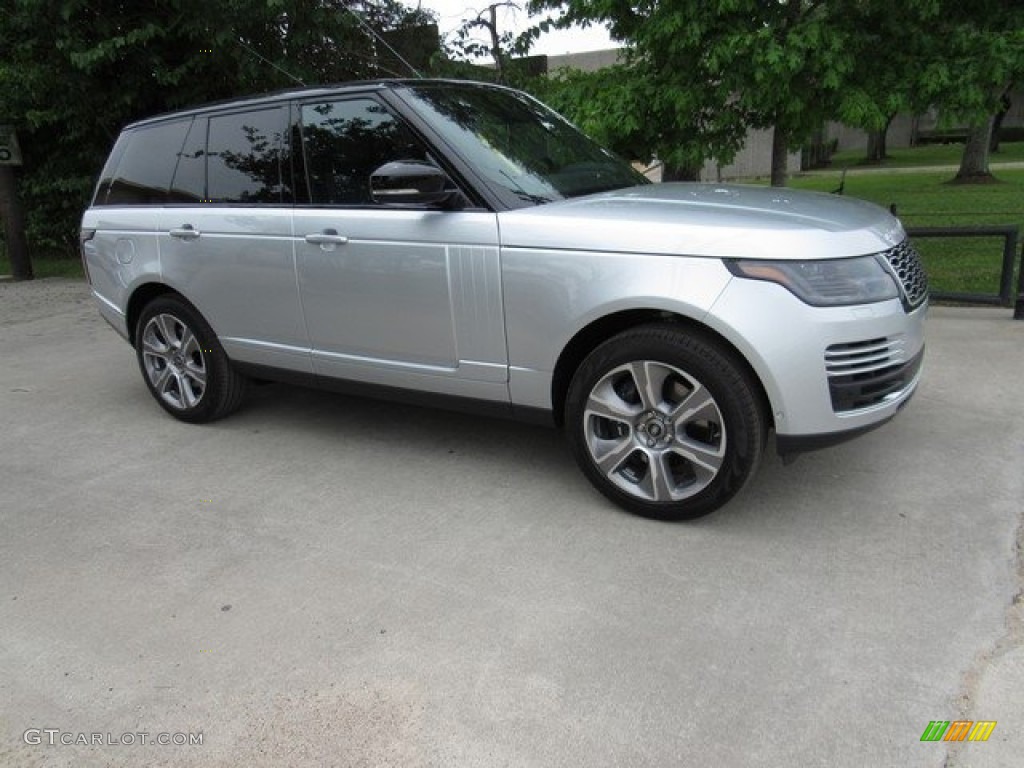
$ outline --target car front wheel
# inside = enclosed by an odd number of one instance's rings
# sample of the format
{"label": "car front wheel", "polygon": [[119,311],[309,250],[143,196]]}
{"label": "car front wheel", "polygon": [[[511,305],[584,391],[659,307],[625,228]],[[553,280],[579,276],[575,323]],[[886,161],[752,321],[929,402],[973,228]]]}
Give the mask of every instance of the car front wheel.
{"label": "car front wheel", "polygon": [[197,423],[212,421],[237,409],[244,395],[245,381],[232,367],[214,332],[194,307],[176,295],[164,295],[150,302],[141,313],[136,328],[135,344],[139,366],[151,394],[166,411],[182,421]]}
{"label": "car front wheel", "polygon": [[571,382],[566,403],[566,427],[571,448],[584,474],[605,496],[631,512],[659,519],[690,519],[710,513],[730,500],[755,473],[766,442],[767,429],[757,385],[734,353],[708,334],[672,325],[651,325],[628,330],[599,345],[582,363]]}

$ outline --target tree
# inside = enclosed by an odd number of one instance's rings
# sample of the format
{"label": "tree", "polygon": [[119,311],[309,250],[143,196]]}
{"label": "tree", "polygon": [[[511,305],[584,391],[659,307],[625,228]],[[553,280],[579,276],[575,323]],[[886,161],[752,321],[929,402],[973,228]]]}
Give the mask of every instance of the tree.
{"label": "tree", "polygon": [[879,163],[887,157],[887,136],[889,127],[897,114],[904,112],[920,113],[930,106],[919,84],[922,61],[929,51],[929,30],[938,10],[930,3],[913,0],[897,3],[886,0],[856,0],[833,7],[833,21],[845,27],[844,38],[854,53],[856,62],[846,81],[837,119],[848,125],[861,128],[868,133],[866,162]]}
{"label": "tree", "polygon": [[999,152],[1000,137],[1000,133],[1003,122],[1012,105],[1011,95],[1013,87],[1013,82],[1005,90],[999,101],[999,110],[996,114],[993,121],[992,134],[989,146],[989,150],[990,154]]}
{"label": "tree", "polygon": [[1024,5],[1018,0],[976,0],[970,4],[957,0],[905,0],[897,4],[887,0],[845,0],[831,4],[833,21],[848,28],[843,37],[855,48],[857,65],[848,80],[838,116],[841,121],[869,131],[868,162],[884,159],[887,127],[898,112],[920,113],[931,107],[939,109],[946,124],[964,120],[971,125],[959,179],[989,179],[986,143],[992,116],[1003,106],[1002,99],[1012,79],[1024,71],[1022,36],[1024,32]]}
{"label": "tree", "polygon": [[537,95],[557,110],[567,115],[584,131],[623,157],[644,162],[657,158],[663,165],[662,179],[666,181],[696,180],[707,156],[731,157],[741,148],[745,132],[736,127],[741,124],[731,112],[719,110],[706,110],[688,93],[670,93],[661,89],[656,73],[648,71],[648,62],[634,60],[594,72],[566,71],[556,73],[535,85]]}
{"label": "tree", "polygon": [[945,120],[965,120],[970,127],[959,170],[954,181],[958,183],[988,182],[993,180],[989,167],[989,153],[994,117],[1002,107],[1003,95],[1014,80],[1024,74],[1024,3],[1001,0],[974,0],[971,4],[942,0],[940,13],[931,29],[932,52],[921,72],[921,86],[926,98],[941,109]]}
{"label": "tree", "polygon": [[[507,63],[513,53],[512,49],[515,41],[514,35],[508,31],[500,34],[497,16],[498,7],[520,9],[514,2],[508,0],[504,2],[496,2],[489,5],[474,18],[465,20],[457,32],[457,38],[462,44],[462,51],[469,56],[476,56],[485,52],[493,61],[498,82],[507,83]],[[488,34],[488,42],[484,44],[479,43],[470,36],[475,29],[483,29]]]}
{"label": "tree", "polygon": [[[522,12],[522,6],[510,0],[502,0],[488,5],[474,16],[466,17],[447,43],[447,52],[451,57],[444,68],[449,75],[474,79],[492,80],[502,84],[530,87],[537,74],[527,57],[534,42],[540,34],[550,26],[550,22],[544,21],[517,33],[503,28],[498,16],[499,9]],[[489,57],[493,65],[493,71],[472,63]],[[481,31],[487,36],[483,41],[476,34]]]}
{"label": "tree", "polygon": [[[615,144],[642,145],[685,175],[711,156],[728,163],[751,128],[774,129],[772,184],[784,183],[785,154],[813,137],[827,119],[836,119],[869,130],[871,158],[884,158],[887,128],[897,112],[939,107],[948,120],[963,119],[974,125],[959,179],[986,178],[991,116],[999,111],[1001,96],[1011,81],[1024,75],[1024,4],[1019,0],[904,0],[898,4],[887,0],[668,0],[638,4],[620,0],[533,0],[531,7],[563,10],[560,25],[602,23],[627,47],[623,66],[615,73],[563,77],[564,93],[554,95],[573,117]],[[586,104],[593,97],[602,103],[600,111]]]}
{"label": "tree", "polygon": [[726,163],[736,154],[750,128],[774,129],[773,185],[785,183],[785,153],[802,145],[839,107],[847,77],[856,65],[853,48],[844,37],[851,28],[832,23],[832,3],[810,0],[779,0],[769,3],[758,0],[671,0],[639,4],[615,0],[534,0],[534,7],[560,8],[565,12],[560,23],[606,23],[613,38],[627,44],[626,64],[617,77],[618,91],[629,96],[629,102],[641,109],[641,132],[651,151],[666,160],[669,171],[693,171],[698,157],[711,155]]}
{"label": "tree", "polygon": [[121,126],[136,119],[193,104],[296,85],[400,74],[383,69],[380,44],[364,26],[383,30],[432,21],[428,14],[408,9],[393,0],[290,0],[164,0],[157,4],[134,4],[116,0],[14,0],[0,15],[0,50],[6,51],[0,71],[0,118],[18,128],[25,160],[21,191],[27,213],[27,237],[32,248],[69,253],[77,249],[77,223],[104,159]]}

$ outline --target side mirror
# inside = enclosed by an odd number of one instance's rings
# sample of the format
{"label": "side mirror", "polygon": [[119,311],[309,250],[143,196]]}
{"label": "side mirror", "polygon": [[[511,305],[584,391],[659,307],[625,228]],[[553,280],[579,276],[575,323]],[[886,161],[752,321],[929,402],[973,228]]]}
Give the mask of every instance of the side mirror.
{"label": "side mirror", "polygon": [[419,161],[394,161],[381,166],[372,173],[370,179],[370,193],[374,202],[384,204],[417,205],[439,205],[449,201],[456,193],[456,189],[448,188],[449,180],[445,173],[434,165]]}

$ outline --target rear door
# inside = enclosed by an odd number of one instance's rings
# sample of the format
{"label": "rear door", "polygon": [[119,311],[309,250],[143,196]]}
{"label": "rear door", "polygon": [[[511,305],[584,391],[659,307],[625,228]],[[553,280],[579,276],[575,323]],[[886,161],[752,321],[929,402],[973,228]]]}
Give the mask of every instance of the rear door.
{"label": "rear door", "polygon": [[314,370],[323,375],[375,384],[495,400],[507,400],[507,362],[504,333],[496,214],[481,210],[452,211],[378,205],[370,198],[370,176],[377,167],[396,160],[432,161],[431,153],[400,118],[373,95],[355,95],[298,103],[297,110],[305,187],[296,191],[303,204],[295,206],[294,223],[299,291],[311,342]]}
{"label": "rear door", "polygon": [[311,372],[309,344],[299,303],[292,243],[292,200],[288,135],[288,105],[265,106],[195,117],[181,151],[167,205],[162,211],[158,235],[164,279],[195,304],[212,326],[229,356],[238,361]]}
{"label": "rear door", "polygon": [[179,153],[191,125],[191,117],[185,117],[141,126],[124,132],[119,138],[103,170],[92,205],[83,219],[83,226],[96,230],[84,249],[93,294],[99,300],[101,311],[119,331],[128,336],[135,331],[126,327],[125,310],[132,291],[138,282],[159,279],[160,267],[158,240],[160,209],[165,204]]}

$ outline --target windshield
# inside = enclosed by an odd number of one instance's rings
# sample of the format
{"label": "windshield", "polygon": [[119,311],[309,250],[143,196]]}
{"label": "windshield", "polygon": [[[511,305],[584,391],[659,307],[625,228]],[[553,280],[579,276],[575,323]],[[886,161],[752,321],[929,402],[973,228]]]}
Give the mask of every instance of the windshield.
{"label": "windshield", "polygon": [[486,181],[509,204],[518,206],[541,203],[648,183],[647,179],[626,163],[585,136],[563,118],[524,93],[505,89],[472,84],[425,83],[408,86],[407,96],[433,127]]}

